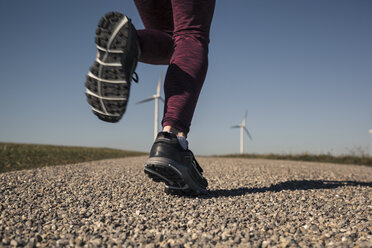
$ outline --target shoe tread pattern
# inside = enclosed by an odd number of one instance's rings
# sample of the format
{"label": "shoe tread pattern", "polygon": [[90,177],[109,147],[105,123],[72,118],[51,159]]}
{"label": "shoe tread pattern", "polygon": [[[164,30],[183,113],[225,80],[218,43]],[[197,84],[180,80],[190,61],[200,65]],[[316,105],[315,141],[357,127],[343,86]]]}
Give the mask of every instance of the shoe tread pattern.
{"label": "shoe tread pattern", "polygon": [[[130,79],[126,77],[126,76],[121,65],[117,66],[103,65],[95,61],[90,69],[90,73],[96,77],[105,80],[124,81],[128,83],[113,83],[102,81],[88,75],[85,84],[86,89],[99,96],[103,97],[103,100],[93,95],[86,93],[88,103],[94,108],[93,113],[100,119],[107,122],[116,122],[120,120],[126,109],[130,91]],[[129,29],[131,24],[129,20],[120,30],[116,35],[109,48],[107,45],[118,23],[124,18],[123,14],[116,12],[109,12],[99,21],[96,31],[95,43],[100,47],[105,49],[125,51],[128,41]],[[98,49],[97,55],[97,59],[105,63],[113,63],[120,64],[121,62],[122,53],[110,52],[106,52]],[[119,100],[104,99],[105,98],[122,98]],[[96,109],[101,112],[94,111]],[[106,116],[105,112],[109,113]]]}
{"label": "shoe tread pattern", "polygon": [[[181,188],[185,186],[185,183],[182,177],[174,170],[171,167],[148,164],[146,167],[145,171],[145,172],[153,181],[158,182],[164,182],[166,185],[175,187],[179,187]],[[153,171],[159,174],[167,179],[168,180],[165,180],[154,173],[150,173]],[[150,169],[148,170],[146,170],[146,169]]]}

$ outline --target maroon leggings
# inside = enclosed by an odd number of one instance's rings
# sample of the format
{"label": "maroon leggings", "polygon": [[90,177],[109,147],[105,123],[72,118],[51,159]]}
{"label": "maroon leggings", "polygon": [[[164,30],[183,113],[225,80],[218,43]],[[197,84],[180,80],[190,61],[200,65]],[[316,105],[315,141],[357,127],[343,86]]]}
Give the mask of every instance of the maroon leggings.
{"label": "maroon leggings", "polygon": [[144,25],[146,29],[137,31],[141,48],[141,55],[139,61],[150,64],[161,65],[169,65],[164,82],[165,99],[164,114],[162,122],[163,127],[169,125],[187,134],[189,131],[190,125],[200,92],[205,79],[208,65],[208,55],[209,35],[210,27],[214,11],[215,0],[134,0]]}

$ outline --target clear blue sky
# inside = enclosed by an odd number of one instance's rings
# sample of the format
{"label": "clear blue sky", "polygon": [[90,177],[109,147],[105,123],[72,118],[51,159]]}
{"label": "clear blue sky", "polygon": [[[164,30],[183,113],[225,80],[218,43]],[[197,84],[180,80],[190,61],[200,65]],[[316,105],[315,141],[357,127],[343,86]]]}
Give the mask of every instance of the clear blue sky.
{"label": "clear blue sky", "polygon": [[[372,1],[368,0],[239,0],[229,1],[217,0],[211,35],[209,72],[197,107],[189,136],[190,148],[197,154],[203,155],[235,153],[239,152],[239,130],[229,128],[241,122],[244,112],[248,110],[247,126],[253,137],[253,141],[246,140],[246,152],[265,153],[344,153],[360,147],[368,151],[371,137],[368,132],[372,127]],[[66,0],[62,1],[34,0],[0,1],[0,141],[106,147],[144,151],[148,151],[152,145],[153,133],[153,102],[138,105],[134,103],[155,93],[158,75],[166,70],[165,66],[138,65],[140,84],[133,84],[128,109],[121,122],[117,124],[104,123],[93,115],[84,95],[85,76],[95,57],[94,35],[97,22],[104,13],[113,10],[123,12],[130,17],[137,28],[142,29],[143,25],[132,1]]]}

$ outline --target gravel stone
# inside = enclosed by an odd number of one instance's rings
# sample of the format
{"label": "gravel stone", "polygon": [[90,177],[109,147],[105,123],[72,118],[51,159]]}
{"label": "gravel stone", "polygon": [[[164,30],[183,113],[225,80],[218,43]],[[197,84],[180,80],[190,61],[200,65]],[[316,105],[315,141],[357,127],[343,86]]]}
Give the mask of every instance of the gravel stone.
{"label": "gravel stone", "polygon": [[9,239],[5,237],[5,238],[2,239],[2,244],[5,245],[9,245],[10,244],[10,240]]}
{"label": "gravel stone", "polygon": [[370,247],[372,240],[372,167],[303,162],[229,158],[214,158],[202,157],[198,159],[209,182],[209,191],[207,195],[196,197],[182,197],[163,194],[163,185],[154,183],[143,174],[143,165],[147,157],[142,156],[120,159],[115,159],[11,172],[0,174],[0,247],[7,247],[268,247]]}
{"label": "gravel stone", "polygon": [[17,241],[13,239],[13,240],[10,241],[10,245],[14,247],[17,247],[18,243]]}

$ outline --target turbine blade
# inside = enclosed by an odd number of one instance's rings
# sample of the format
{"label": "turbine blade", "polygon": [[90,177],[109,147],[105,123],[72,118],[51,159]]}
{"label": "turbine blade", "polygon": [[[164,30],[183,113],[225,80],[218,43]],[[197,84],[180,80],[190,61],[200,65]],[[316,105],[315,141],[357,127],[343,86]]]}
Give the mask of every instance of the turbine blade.
{"label": "turbine blade", "polygon": [[245,126],[244,129],[250,139],[253,140],[252,137],[249,132],[247,128]]}
{"label": "turbine blade", "polygon": [[240,125],[234,125],[232,126],[230,127],[232,128],[240,128]]}
{"label": "turbine blade", "polygon": [[160,99],[164,104],[165,100],[161,97],[159,97],[159,101]]}
{"label": "turbine blade", "polygon": [[248,111],[246,110],[244,117],[244,119],[242,121],[242,125],[245,126],[246,124],[247,115]]}
{"label": "turbine blade", "polygon": [[151,97],[144,99],[136,103],[137,104],[138,104],[150,101],[154,99],[154,97]]}

